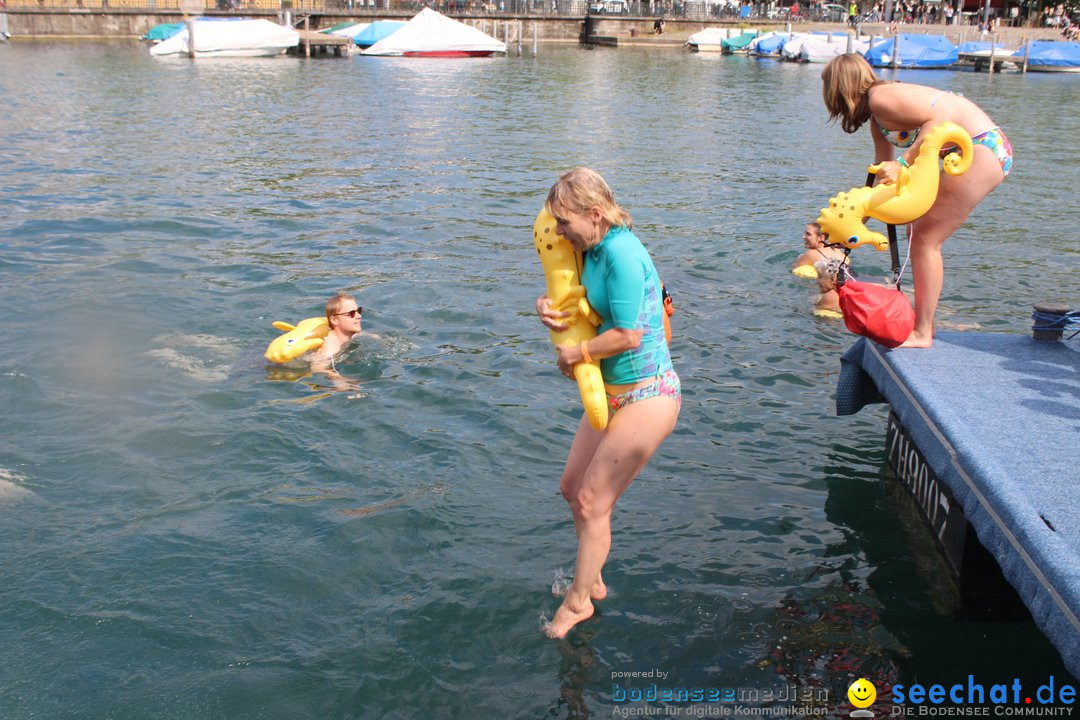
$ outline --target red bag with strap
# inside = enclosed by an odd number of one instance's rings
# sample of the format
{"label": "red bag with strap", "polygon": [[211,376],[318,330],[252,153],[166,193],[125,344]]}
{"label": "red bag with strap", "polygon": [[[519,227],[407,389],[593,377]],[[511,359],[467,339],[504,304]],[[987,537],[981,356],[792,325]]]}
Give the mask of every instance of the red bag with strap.
{"label": "red bag with strap", "polygon": [[913,329],[915,320],[913,307],[905,295],[899,290],[881,285],[848,279],[838,289],[839,303],[847,328],[853,333],[867,337],[884,346],[891,348],[899,346],[908,338]]}

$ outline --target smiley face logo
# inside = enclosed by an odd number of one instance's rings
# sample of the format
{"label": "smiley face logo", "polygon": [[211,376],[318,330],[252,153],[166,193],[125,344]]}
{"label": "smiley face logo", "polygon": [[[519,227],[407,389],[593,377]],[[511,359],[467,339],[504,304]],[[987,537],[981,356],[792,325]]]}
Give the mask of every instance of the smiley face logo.
{"label": "smiley face logo", "polygon": [[873,684],[864,678],[860,678],[851,685],[848,690],[848,697],[851,704],[857,708],[865,708],[873,704],[876,698],[876,689]]}

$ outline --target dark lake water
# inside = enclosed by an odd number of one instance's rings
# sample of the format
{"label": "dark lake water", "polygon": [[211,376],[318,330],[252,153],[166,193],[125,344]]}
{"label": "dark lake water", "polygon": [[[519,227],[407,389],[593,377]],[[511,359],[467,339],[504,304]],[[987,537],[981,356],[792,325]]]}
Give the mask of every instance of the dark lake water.
{"label": "dark lake water", "polygon": [[[847,717],[846,687],[861,675],[877,684],[1068,679],[1055,650],[1029,620],[989,621],[951,610],[923,528],[902,519],[883,452],[886,407],[839,419],[832,412],[839,356],[854,340],[839,323],[810,315],[811,286],[788,273],[804,225],[834,193],[861,183],[873,152],[866,130],[853,138],[825,122],[818,67],[654,50],[541,46],[539,55],[471,61],[372,59],[158,60],[137,44],[21,43],[0,47],[0,367],[0,714],[5,718],[609,718],[620,687],[648,685],[623,673],[660,671],[667,686],[815,692],[831,716]],[[678,428],[617,507],[603,611],[561,643],[540,633],[572,568],[576,537],[556,484],[580,409],[531,308],[543,285],[530,225],[557,174],[577,164],[599,168],[612,184],[676,298],[673,353],[686,395]],[[1029,333],[1031,302],[1077,298],[1080,163],[1074,149],[1080,85],[1074,76],[902,71],[897,77],[965,93],[1007,130],[1017,153],[1013,175],[946,245],[947,280],[938,315],[942,328]],[[337,366],[356,386],[340,392],[324,376],[268,369],[260,357],[277,321],[312,317],[338,288],[355,292],[378,339],[361,341]],[[864,247],[854,252],[857,271],[884,276],[889,257]],[[679,706],[683,717],[718,705]]]}

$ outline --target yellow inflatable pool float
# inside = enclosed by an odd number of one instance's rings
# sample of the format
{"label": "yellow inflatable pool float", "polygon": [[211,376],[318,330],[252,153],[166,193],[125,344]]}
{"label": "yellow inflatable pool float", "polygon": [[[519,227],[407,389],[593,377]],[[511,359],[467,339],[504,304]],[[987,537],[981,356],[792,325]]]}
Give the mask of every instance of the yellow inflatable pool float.
{"label": "yellow inflatable pool float", "polygon": [[[880,233],[870,231],[863,222],[867,216],[895,226],[909,223],[928,213],[936,198],[940,182],[939,156],[943,147],[950,144],[958,146],[962,154],[949,153],[942,161],[945,172],[951,175],[961,175],[971,167],[973,144],[970,136],[960,125],[945,121],[926,134],[915,159],[907,168],[901,167],[897,183],[855,188],[829,199],[829,207],[822,209],[817,221],[829,238],[830,243],[853,248],[863,244],[871,244],[878,250],[888,250],[888,239]],[[868,167],[868,172],[875,174],[881,168],[879,164]]]}
{"label": "yellow inflatable pool float", "polygon": [[269,345],[264,355],[268,361],[280,364],[286,363],[310,351],[321,347],[329,330],[329,325],[326,317],[315,317],[303,320],[295,326],[281,321],[274,322],[273,326],[285,334],[274,339]]}
{"label": "yellow inflatable pool float", "polygon": [[[556,220],[545,207],[538,215],[534,224],[534,242],[542,264],[546,280],[546,291],[555,310],[572,314],[563,320],[570,326],[564,331],[549,333],[555,346],[576,345],[595,337],[601,318],[589,305],[585,296],[585,289],[581,282],[582,254],[576,251],[564,237],[556,234]],[[581,362],[574,366],[573,372],[578,384],[583,405],[590,424],[597,430],[605,430],[608,420],[608,407],[599,360],[591,362]]]}
{"label": "yellow inflatable pool float", "polygon": [[813,265],[809,264],[800,265],[792,269],[791,273],[798,277],[809,279],[814,279],[818,278],[818,274]]}

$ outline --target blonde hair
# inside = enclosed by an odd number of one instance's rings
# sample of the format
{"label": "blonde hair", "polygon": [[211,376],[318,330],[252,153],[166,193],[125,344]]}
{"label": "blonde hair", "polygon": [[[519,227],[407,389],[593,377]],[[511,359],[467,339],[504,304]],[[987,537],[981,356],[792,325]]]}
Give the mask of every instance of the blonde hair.
{"label": "blonde hair", "polygon": [[823,278],[834,283],[839,282],[843,277],[843,273],[846,272],[843,261],[833,259],[817,261],[813,265],[818,274],[819,278]]}
{"label": "blonde hair", "polygon": [[342,306],[349,300],[356,302],[355,298],[350,294],[343,291],[338,291],[335,295],[328,300],[325,307],[327,321],[329,322],[332,317],[339,313]]}
{"label": "blonde hair", "polygon": [[822,91],[824,103],[829,113],[830,122],[840,119],[842,129],[848,133],[855,133],[871,116],[868,99],[868,89],[883,82],[877,78],[868,62],[860,54],[848,53],[836,57],[828,63],[822,73],[823,86]]}
{"label": "blonde hair", "polygon": [[557,216],[556,207],[578,213],[583,213],[595,206],[600,208],[604,221],[612,227],[632,227],[632,217],[615,200],[613,192],[602,176],[596,171],[583,167],[578,167],[563,174],[549,191],[546,201],[546,208]]}

